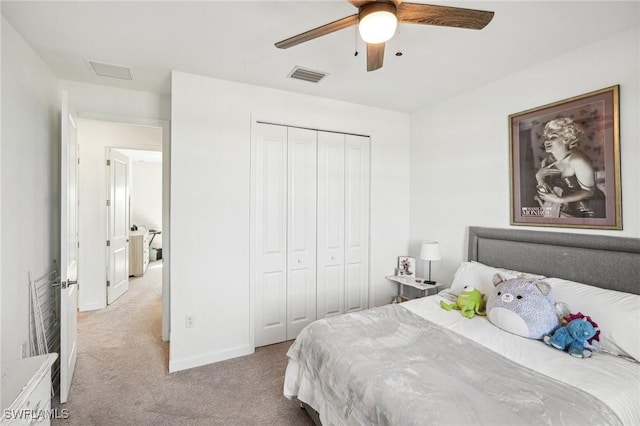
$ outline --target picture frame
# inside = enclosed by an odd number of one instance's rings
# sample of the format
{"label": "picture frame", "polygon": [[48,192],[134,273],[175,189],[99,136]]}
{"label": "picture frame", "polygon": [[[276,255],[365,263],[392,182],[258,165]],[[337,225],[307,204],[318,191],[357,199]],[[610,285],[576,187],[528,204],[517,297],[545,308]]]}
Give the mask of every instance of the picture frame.
{"label": "picture frame", "polygon": [[617,85],[509,115],[510,141],[510,175],[511,225],[588,228],[622,230],[619,119],[619,86]]}
{"label": "picture frame", "polygon": [[409,256],[398,256],[398,276],[408,276],[412,277],[415,276],[416,266],[416,258]]}

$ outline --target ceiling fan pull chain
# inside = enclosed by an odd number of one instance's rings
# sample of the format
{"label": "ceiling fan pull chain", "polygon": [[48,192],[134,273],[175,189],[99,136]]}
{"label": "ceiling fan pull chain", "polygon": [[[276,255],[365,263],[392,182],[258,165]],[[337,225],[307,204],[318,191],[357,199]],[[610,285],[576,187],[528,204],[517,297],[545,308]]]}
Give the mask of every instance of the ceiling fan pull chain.
{"label": "ceiling fan pull chain", "polygon": [[401,42],[400,31],[399,26],[396,33],[396,35],[397,51],[396,50],[395,56],[399,57],[403,55],[403,53],[401,47]]}
{"label": "ceiling fan pull chain", "polygon": [[357,57],[359,53],[358,50],[358,33],[357,26],[354,26],[354,51],[355,49],[354,56],[356,56]]}

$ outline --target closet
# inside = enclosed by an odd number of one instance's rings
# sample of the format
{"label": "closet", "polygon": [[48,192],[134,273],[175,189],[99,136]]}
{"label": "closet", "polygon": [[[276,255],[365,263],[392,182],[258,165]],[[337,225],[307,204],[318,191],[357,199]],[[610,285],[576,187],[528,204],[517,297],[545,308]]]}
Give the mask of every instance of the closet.
{"label": "closet", "polygon": [[309,323],[319,318],[367,308],[369,289],[368,265],[369,241],[369,137],[261,123],[256,123],[253,151],[253,165],[254,245],[253,249],[255,345],[260,346],[292,339]]}

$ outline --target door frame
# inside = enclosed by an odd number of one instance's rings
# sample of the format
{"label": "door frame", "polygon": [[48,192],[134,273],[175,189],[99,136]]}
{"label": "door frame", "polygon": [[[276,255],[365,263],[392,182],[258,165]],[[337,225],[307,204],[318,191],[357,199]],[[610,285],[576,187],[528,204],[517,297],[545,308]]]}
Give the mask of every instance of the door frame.
{"label": "door frame", "polygon": [[[163,341],[170,341],[170,330],[171,316],[170,307],[171,273],[171,245],[170,247],[171,235],[170,201],[171,191],[171,145],[170,122],[166,120],[150,119],[126,116],[116,116],[108,114],[82,113],[78,118],[83,119],[146,126],[150,126],[162,128],[162,151],[163,155],[162,172],[162,216],[163,263],[162,282],[162,329],[161,336]],[[134,149],[129,147],[121,147],[113,146],[113,148],[130,149]],[[105,307],[106,305],[106,279],[104,283],[105,289]]]}

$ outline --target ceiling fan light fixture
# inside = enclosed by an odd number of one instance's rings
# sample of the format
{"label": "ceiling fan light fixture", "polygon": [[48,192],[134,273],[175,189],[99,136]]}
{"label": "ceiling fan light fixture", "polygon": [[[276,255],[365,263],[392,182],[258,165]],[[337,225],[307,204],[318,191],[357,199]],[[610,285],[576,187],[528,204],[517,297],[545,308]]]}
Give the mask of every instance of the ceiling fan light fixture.
{"label": "ceiling fan light fixture", "polygon": [[367,4],[361,8],[359,16],[359,23],[358,27],[361,38],[367,43],[377,44],[385,42],[392,38],[396,31],[397,25],[396,7],[391,3],[382,3],[376,2]]}

